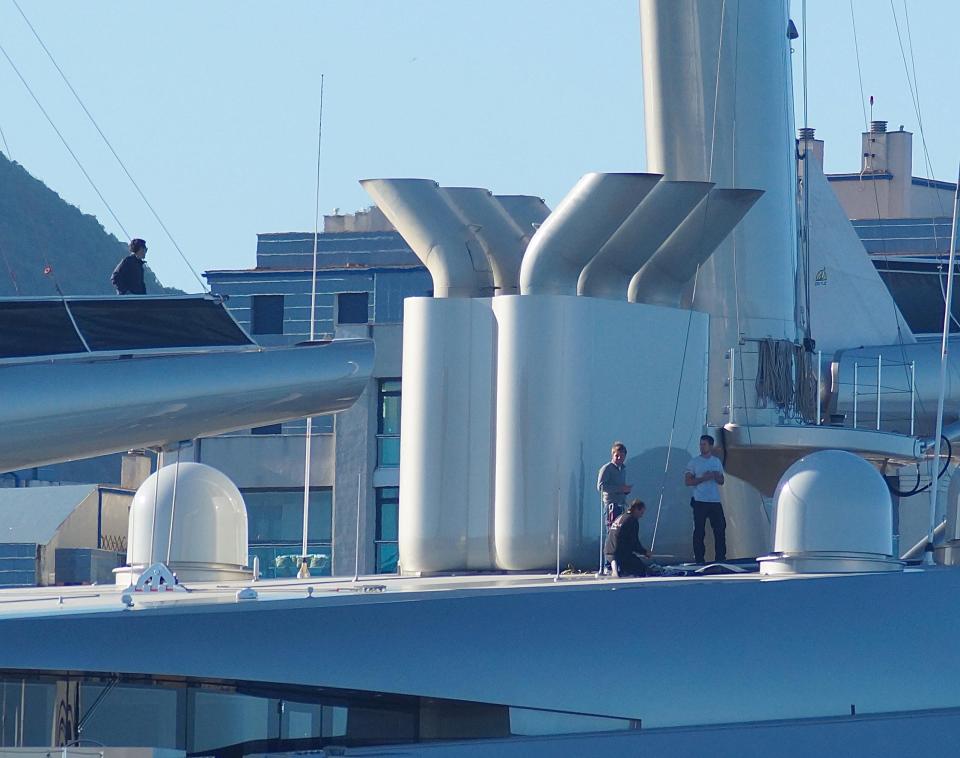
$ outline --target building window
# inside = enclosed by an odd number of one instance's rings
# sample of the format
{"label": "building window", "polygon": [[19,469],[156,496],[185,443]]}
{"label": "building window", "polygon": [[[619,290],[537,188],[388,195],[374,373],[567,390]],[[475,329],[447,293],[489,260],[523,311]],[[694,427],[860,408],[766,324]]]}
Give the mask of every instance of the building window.
{"label": "building window", "polygon": [[252,295],[252,303],[251,334],[283,334],[284,308],[284,295]]}
{"label": "building window", "polygon": [[395,487],[376,488],[376,530],[375,549],[376,573],[396,573],[398,565],[398,527],[399,489]]}
{"label": "building window", "polygon": [[[250,563],[256,555],[260,560],[260,574],[265,578],[290,577],[297,575],[302,547],[303,517],[303,488],[278,488],[274,489],[247,489],[241,490],[247,507]],[[310,491],[308,518],[308,556],[310,573],[314,576],[327,576],[331,575],[332,539],[332,492],[330,488],[314,487]]]}
{"label": "building window", "polygon": [[395,467],[399,466],[400,452],[401,392],[401,379],[382,379],[379,384],[378,407],[378,421],[377,436],[378,450],[377,465],[381,467]]}
{"label": "building window", "polygon": [[251,434],[256,435],[277,435],[282,434],[282,424],[273,424],[264,426],[251,428]]}
{"label": "building window", "polygon": [[368,307],[369,293],[363,292],[361,293],[341,293],[337,295],[337,324],[367,324],[369,319],[368,316]]}

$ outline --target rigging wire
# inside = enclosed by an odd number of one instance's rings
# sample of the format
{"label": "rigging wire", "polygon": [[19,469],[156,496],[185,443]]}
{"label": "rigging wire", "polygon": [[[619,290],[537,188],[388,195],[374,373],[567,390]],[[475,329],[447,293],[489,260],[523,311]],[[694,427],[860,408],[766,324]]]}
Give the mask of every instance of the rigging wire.
{"label": "rigging wire", "polygon": [[7,158],[12,160],[12,158],[7,141],[5,134],[1,126],[0,128],[0,140],[3,144],[3,151]]}
{"label": "rigging wire", "polygon": [[[938,269],[937,276],[939,284],[941,296],[945,307],[946,299],[946,293],[945,284],[946,274],[943,269],[943,265],[941,261],[938,265]],[[951,313],[951,320],[954,325],[960,327],[960,318],[959,320],[955,314]]]}
{"label": "rigging wire", "polygon": [[[811,305],[810,290],[810,229],[809,218],[810,214],[809,197],[809,170],[808,151],[805,147],[803,155],[803,203],[801,263],[803,281],[804,313],[803,325],[806,338],[810,338],[812,329],[810,309]],[[803,121],[804,133],[809,135],[808,100],[808,63],[807,40],[808,33],[807,16],[807,0],[803,0],[801,14],[801,20],[803,31],[801,43],[802,67],[802,89]],[[798,270],[797,277],[801,274]]]}
{"label": "rigging wire", "polygon": [[6,253],[4,245],[0,245],[0,255],[3,259],[4,264],[7,271],[15,293],[18,297],[21,294],[18,282],[17,281],[15,272],[10,263]]}
{"label": "rigging wire", "polygon": [[[0,44],[0,51],[6,59],[34,101],[37,106],[57,135],[68,152],[73,158],[80,170],[117,224],[129,239],[128,234],[111,207],[81,162],[51,118],[3,46]],[[63,298],[64,294],[59,285],[54,268],[50,263],[44,248],[40,252],[43,264],[43,275],[50,278],[58,295]]]}
{"label": "rigging wire", "polygon": [[[37,31],[16,0],[11,0],[45,53],[93,126],[96,130],[139,195],[196,280],[205,293],[209,288],[191,264],[187,257],[120,157],[59,65]],[[129,241],[130,236],[121,224],[117,222]]]}
{"label": "rigging wire", "polygon": [[[904,21],[910,58],[908,63],[894,1],[890,0],[890,7],[898,40],[898,44],[911,98],[915,113],[920,134],[922,152],[924,159],[925,177],[928,188],[934,180],[932,161],[926,140],[919,91],[916,62],[913,48],[907,1],[903,0]],[[945,278],[948,274],[944,272],[942,264],[942,254],[936,256],[940,261],[938,268],[938,279],[945,310],[947,301],[946,295]],[[937,229],[936,216],[930,218],[935,250],[939,249],[939,235]],[[943,204],[943,199],[940,192],[936,190],[935,195],[941,218],[946,214]],[[949,320],[960,327],[960,322],[951,311]],[[923,400],[920,407],[923,408]]]}
{"label": "rigging wire", "polygon": [[[911,94],[921,136],[921,143],[928,187],[933,179],[932,161],[927,147],[923,125],[919,93],[919,88],[907,2],[904,0],[903,7],[905,26],[907,37],[907,44],[910,54],[910,64],[908,68],[901,41],[901,54],[909,85],[912,80]],[[938,276],[942,299],[946,307],[945,273],[940,262],[938,269]],[[936,217],[931,217],[931,224],[934,241],[934,250],[939,250],[939,236],[937,230]],[[935,195],[940,211],[940,217],[946,216],[941,194],[938,190]],[[891,8],[899,39],[900,35],[896,12],[891,0]],[[951,321],[960,328],[960,322],[955,315],[950,313]]]}
{"label": "rigging wire", "polygon": [[[684,372],[689,344],[689,340],[692,323],[693,310],[691,307],[688,317],[680,367],[680,375],[673,413],[673,419],[666,452],[664,469],[661,479],[658,496],[657,508],[650,548],[652,553],[655,547],[662,507],[667,476],[668,476],[678,413],[679,413],[680,399]],[[694,278],[694,292],[695,292],[699,269],[698,265]]]}
{"label": "rigging wire", "polygon": [[[10,263],[4,245],[0,245],[0,255],[3,259],[4,264],[13,287],[14,294],[18,296],[21,294],[18,282],[17,281],[15,272]],[[0,128],[0,139],[3,143],[4,153],[8,160],[12,160],[6,138],[2,128]]]}
{"label": "rigging wire", "polygon": [[[322,133],[324,74],[321,74],[320,83],[316,173],[315,206],[315,221],[314,226],[310,307],[310,329],[309,336],[312,343],[315,339],[318,244],[319,230]],[[302,562],[300,572],[309,576],[309,569],[305,567],[307,562],[309,509],[312,430],[312,416],[308,416],[306,420],[303,506],[302,525]],[[331,572],[334,571],[333,561],[331,556]]]}
{"label": "rigging wire", "polygon": [[[12,285],[14,295],[18,296],[22,295],[19,283],[16,276],[16,270],[11,263],[6,251],[5,245],[0,245],[0,256],[3,260],[4,266]],[[42,275],[51,279],[58,294],[63,298],[63,293],[56,279],[53,268],[49,262],[45,250],[41,248],[39,254],[42,264]],[[12,162],[13,161],[8,151],[5,156]],[[0,130],[0,137],[4,136],[1,129]],[[2,138],[6,147],[6,142],[5,137]]]}
{"label": "rigging wire", "polygon": [[0,44],[0,51],[6,59],[28,92],[75,162],[86,179],[118,226],[129,240],[129,234],[81,162],[33,91],[3,46]]}
{"label": "rigging wire", "polygon": [[[935,438],[934,459],[931,463],[931,472],[935,471],[935,465],[940,456],[948,363],[950,322],[953,292],[958,222],[958,209],[960,209],[960,174],[955,187],[949,251],[947,294],[945,306],[941,339],[940,379],[935,423],[936,429]],[[924,557],[924,564],[933,564],[932,553],[935,539],[937,504],[939,486],[934,485],[930,491],[930,496],[927,539]]]}
{"label": "rigging wire", "polygon": [[[731,186],[737,186],[736,165],[736,142],[737,128],[736,109],[738,85],[739,59],[740,3],[736,7],[735,30],[735,38],[733,42],[733,61],[732,124],[730,143],[731,151]],[[733,277],[735,316],[738,336],[743,334],[741,318],[739,291],[739,273],[737,257],[737,238],[734,234],[731,239],[731,264]],[[711,150],[711,172],[710,179],[712,182],[712,166],[713,144]],[[717,108],[718,104],[715,104],[715,115]],[[716,80],[719,84],[719,74]]]}
{"label": "rigging wire", "polygon": [[[5,268],[12,284],[14,295],[19,296],[22,294],[20,288],[19,283],[16,277],[16,271],[11,264],[6,252],[5,246],[0,246],[0,256],[3,260]],[[50,264],[45,251],[41,249],[40,254],[42,261],[42,269],[43,275],[52,277],[57,291],[62,297],[63,294],[59,287],[53,274],[53,269]],[[9,161],[13,162],[13,158],[4,132],[0,127],[0,139],[3,143],[5,156]]]}
{"label": "rigging wire", "polygon": [[[864,122],[864,134],[870,134],[870,126],[867,115],[866,106],[867,101],[863,84],[861,59],[859,52],[859,44],[853,0],[850,0],[849,4],[857,68],[860,98]],[[896,327],[897,337],[896,343],[899,349],[901,359],[900,363],[904,373],[904,378],[909,384],[909,363],[907,359],[905,343],[902,328],[902,316],[896,303],[891,296],[891,306]],[[889,278],[891,274],[888,241],[885,235],[881,235],[883,251],[881,255],[882,259],[882,270]],[[879,191],[876,181],[872,179],[871,183],[877,222],[882,222],[882,213],[879,200]],[[918,401],[921,411],[925,411],[925,405],[922,399],[918,397]],[[872,114],[873,97],[870,101]],[[864,172],[862,168],[861,173],[861,180]]]}
{"label": "rigging wire", "polygon": [[[920,133],[922,150],[928,186],[930,182],[934,180],[932,162],[925,137],[925,131],[923,123],[915,58],[912,42],[912,34],[910,29],[908,8],[905,0],[903,4],[905,26],[907,34],[910,61],[908,65],[904,48],[898,19],[893,1],[890,0],[891,9],[908,85]],[[942,217],[945,213],[942,197],[938,191],[936,197]],[[933,223],[933,232],[936,246],[938,244],[938,238],[935,221],[931,219]]]}
{"label": "rigging wire", "polygon": [[859,52],[858,36],[857,34],[853,0],[850,0],[849,3],[853,33],[860,93],[860,101],[863,115],[864,127],[864,132],[868,131],[868,122],[866,108],[866,102],[864,96],[864,89],[862,75],[862,67]]}
{"label": "rigging wire", "polygon": [[[918,82],[916,80],[915,60],[913,56],[912,41],[910,42],[911,58],[913,65],[913,76],[907,61],[899,21],[893,0],[890,0],[890,5],[908,85],[918,124],[921,140],[921,144],[928,173],[928,182],[932,175],[932,166],[926,141],[919,98]],[[906,4],[904,0],[904,10],[906,14]]]}

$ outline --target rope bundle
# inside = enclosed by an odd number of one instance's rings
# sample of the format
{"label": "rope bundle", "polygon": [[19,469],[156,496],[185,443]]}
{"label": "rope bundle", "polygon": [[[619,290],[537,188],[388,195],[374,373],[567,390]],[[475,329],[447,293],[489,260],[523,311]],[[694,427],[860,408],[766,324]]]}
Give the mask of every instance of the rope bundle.
{"label": "rope bundle", "polygon": [[755,385],[758,407],[765,408],[769,403],[790,414],[798,414],[807,422],[816,422],[816,378],[812,355],[799,346],[788,340],[765,339],[758,342],[758,364]]}

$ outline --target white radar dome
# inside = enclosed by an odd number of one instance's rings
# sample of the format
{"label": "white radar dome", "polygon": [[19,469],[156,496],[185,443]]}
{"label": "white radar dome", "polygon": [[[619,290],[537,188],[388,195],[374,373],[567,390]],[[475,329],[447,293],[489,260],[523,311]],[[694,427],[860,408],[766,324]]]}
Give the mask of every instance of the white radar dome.
{"label": "white radar dome", "polygon": [[245,567],[248,559],[248,529],[245,503],[237,487],[225,474],[207,465],[189,462],[165,466],[147,478],[135,494],[130,512],[128,529],[127,570],[118,570],[117,583],[130,583],[146,567],[158,562],[165,563],[182,580],[208,580],[217,581],[250,576]]}
{"label": "white radar dome", "polygon": [[790,466],[781,478],[774,494],[773,527],[773,554],[760,559],[762,574],[796,573],[826,573],[900,570],[903,564],[893,559],[892,498],[882,475],[868,462],[859,456],[843,450],[823,450],[807,455]]}

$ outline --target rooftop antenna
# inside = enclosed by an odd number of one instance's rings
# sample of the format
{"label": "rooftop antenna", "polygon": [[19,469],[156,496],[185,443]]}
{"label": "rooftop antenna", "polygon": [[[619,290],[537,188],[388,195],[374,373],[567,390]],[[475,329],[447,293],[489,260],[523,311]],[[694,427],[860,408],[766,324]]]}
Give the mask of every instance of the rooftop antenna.
{"label": "rooftop antenna", "polygon": [[[312,276],[310,308],[310,328],[309,339],[312,343],[316,338],[315,324],[315,304],[316,300],[319,217],[320,172],[321,162],[324,74],[321,74],[318,128],[316,184],[315,197],[315,219],[313,241]],[[309,578],[308,552],[309,502],[310,496],[311,470],[312,416],[306,418],[305,446],[302,545],[300,566],[298,572],[298,578]],[[331,575],[334,573],[331,553]],[[331,545],[333,540],[331,534]]]}
{"label": "rooftop antenna", "polygon": [[958,171],[958,183],[955,190],[948,269],[944,317],[941,346],[940,383],[938,398],[934,452],[932,464],[928,529],[927,541],[924,554],[924,563],[930,566],[933,562],[933,548],[939,477],[938,473],[941,447],[948,355],[948,342],[952,313],[952,301],[957,241],[957,231],[958,209],[960,205],[960,171]]}

